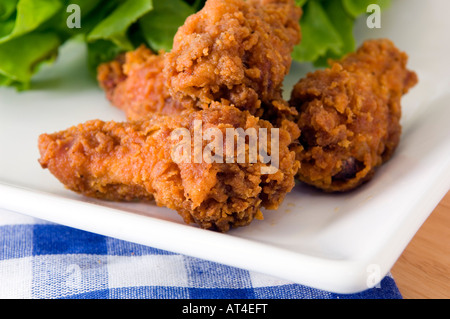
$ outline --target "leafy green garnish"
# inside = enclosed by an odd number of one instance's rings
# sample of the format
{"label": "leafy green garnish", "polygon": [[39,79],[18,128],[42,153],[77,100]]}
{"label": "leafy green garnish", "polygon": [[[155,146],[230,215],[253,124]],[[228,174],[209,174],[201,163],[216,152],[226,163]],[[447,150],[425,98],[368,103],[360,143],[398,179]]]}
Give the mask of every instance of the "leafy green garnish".
{"label": "leafy green garnish", "polygon": [[153,10],[140,19],[139,24],[142,30],[142,33],[148,45],[156,50],[162,50],[169,51],[172,47],[173,38],[179,27],[183,24],[187,17],[195,12],[195,10],[185,2],[181,0],[174,0],[170,1],[155,1]]}
{"label": "leafy green garnish", "polygon": [[390,5],[390,0],[342,0],[342,3],[344,7],[348,14],[350,14],[353,18],[357,18],[360,15],[366,13],[367,9],[369,5],[374,4],[379,5],[381,9],[385,9],[389,7]]}
{"label": "leafy green garnish", "polygon": [[8,19],[14,12],[15,11],[18,0],[3,0],[0,4],[0,21],[4,21]]}
{"label": "leafy green garnish", "polygon": [[90,72],[95,76],[96,69],[99,64],[106,62],[111,61],[124,51],[112,42],[105,40],[98,40],[98,41],[87,43],[88,51],[88,67]]}
{"label": "leafy green garnish", "polygon": [[87,36],[87,41],[90,42],[101,39],[104,40],[109,40],[123,50],[132,50],[133,46],[126,33],[129,27],[144,15],[153,9],[152,0],[127,0],[121,4],[109,15],[94,28]]}
{"label": "leafy green garnish", "polygon": [[338,33],[332,24],[327,14],[320,3],[317,1],[309,1],[304,7],[304,14],[301,20],[302,32],[302,40],[301,44],[295,47],[293,55],[295,59],[302,61],[315,61],[325,54],[330,50],[335,53],[339,53],[342,46],[342,42]]}
{"label": "leafy green garnish", "polygon": [[43,32],[41,33],[36,32],[27,34],[4,43],[0,44],[0,72],[1,78],[0,82],[4,85],[14,86],[21,90],[29,88],[29,84],[32,76],[38,68],[41,63],[55,58],[57,53],[58,48],[61,44],[58,36],[53,33]]}
{"label": "leafy green garnish", "polygon": [[367,13],[367,9],[370,4],[378,4],[382,10],[390,6],[390,0],[296,0],[297,3],[302,4],[303,16],[300,22],[302,29],[302,42],[294,48],[293,58],[300,62],[311,62],[316,66],[322,66],[326,65],[328,59],[335,59],[339,58],[355,49],[355,42],[353,34],[353,28],[358,17]]}
{"label": "leafy green garnish", "polygon": [[[175,33],[187,17],[203,7],[205,0],[0,0],[0,85],[13,86],[19,89],[29,89],[32,78],[42,63],[51,62],[57,57],[59,47],[74,37],[83,39],[87,46],[88,52],[87,66],[94,75],[99,63],[111,60],[122,52],[133,49],[142,44],[146,44],[155,52],[161,50],[170,51]],[[294,59],[300,62],[311,62],[318,66],[324,65],[328,58],[338,58],[354,49],[353,27],[357,18],[366,13],[369,4],[378,4],[383,9],[389,6],[391,0],[295,0],[296,4],[302,7],[304,12],[300,24],[302,28],[302,42],[296,46],[292,55]],[[80,27],[69,27],[68,23],[77,13]],[[78,12],[69,9],[69,5],[77,5]]]}
{"label": "leafy green garnish", "polygon": [[[58,0],[20,0],[17,4],[17,13],[14,25],[10,33],[1,35],[0,43],[4,43],[9,40],[11,40],[29,32],[33,31],[43,23],[59,11],[62,5],[62,3]],[[11,11],[11,7],[7,10]]]}

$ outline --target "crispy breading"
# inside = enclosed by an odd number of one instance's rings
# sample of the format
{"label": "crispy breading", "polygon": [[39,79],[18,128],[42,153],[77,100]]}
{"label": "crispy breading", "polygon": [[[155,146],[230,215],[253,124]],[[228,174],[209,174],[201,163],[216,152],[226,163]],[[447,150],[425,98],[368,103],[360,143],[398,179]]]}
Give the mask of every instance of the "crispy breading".
{"label": "crispy breading", "polygon": [[158,112],[166,114],[176,113],[183,108],[208,108],[210,103],[215,101],[225,105],[233,105],[243,110],[249,110],[252,115],[262,116],[265,109],[271,116],[277,112],[287,114],[296,112],[282,98],[282,86],[284,78],[289,71],[292,61],[291,54],[294,46],[300,42],[301,36],[299,21],[301,14],[301,8],[295,5],[294,0],[208,0],[203,9],[187,18],[186,22],[179,29],[174,39],[172,52],[153,54],[151,50],[142,46],[134,51],[128,52],[114,61],[100,65],[98,72],[98,81],[112,103],[125,111],[129,119],[134,120],[153,112]]}
{"label": "crispy breading", "polygon": [[271,104],[275,100],[281,99],[282,85],[285,76],[289,71],[292,59],[291,54],[293,48],[300,40],[301,36],[299,22],[302,10],[294,4],[294,0],[208,0],[203,9],[188,18],[175,35],[172,51],[168,53],[167,60],[164,70],[172,95],[181,101],[192,100],[199,104],[205,103],[207,105],[212,101],[219,101],[232,104],[239,108],[248,110],[255,115],[260,115],[261,103]]}
{"label": "crispy breading", "polygon": [[299,113],[298,124],[301,131],[300,144],[297,153],[301,166],[298,176],[302,181],[327,191],[346,191],[355,188],[372,177],[376,169],[392,156],[400,140],[401,130],[400,120],[402,111],[400,102],[403,95],[418,82],[417,75],[406,68],[408,58],[406,53],[400,51],[389,39],[367,40],[357,51],[348,55],[341,60],[332,62],[330,68],[311,73],[297,83],[293,89],[290,104],[296,107]]}
{"label": "crispy breading", "polygon": [[[261,120],[233,107],[213,104],[210,109],[199,111],[186,111],[178,115],[152,115],[148,120],[121,123],[96,120],[87,122],[53,134],[42,134],[39,139],[40,164],[47,169],[69,189],[87,196],[111,200],[150,200],[154,198],[156,203],[177,211],[187,223],[195,222],[203,228],[226,232],[232,227],[248,225],[253,219],[262,217],[261,208],[276,209],[289,191],[295,186],[294,178],[299,164],[290,148],[291,144],[299,136],[299,131],[289,127],[279,129],[279,162],[277,170],[267,174],[262,169],[271,165],[260,160],[254,163],[249,160],[241,162],[237,159],[238,153],[233,149],[231,155],[226,153],[233,161],[206,161],[204,157],[197,164],[194,159],[186,162],[173,160],[173,152],[179,141],[172,138],[172,131],[186,127],[193,142],[198,120],[202,125],[201,130],[205,135],[207,130],[218,129],[226,136],[226,128],[254,128],[258,133],[260,128],[266,128],[270,137],[273,127],[269,122]],[[249,141],[245,141],[247,155],[248,157]],[[271,154],[271,143],[266,150]],[[228,146],[224,140],[224,150]]]}
{"label": "crispy breading", "polygon": [[181,103],[177,100],[172,98],[167,87],[167,81],[162,71],[164,67],[164,53],[155,54],[149,49],[143,45],[135,50],[127,52],[113,61],[102,64],[98,67],[97,78],[98,82],[105,92],[108,100],[115,106],[124,111],[128,120],[138,120],[144,118],[150,114],[155,113],[170,114],[179,113],[189,106],[183,107]]}

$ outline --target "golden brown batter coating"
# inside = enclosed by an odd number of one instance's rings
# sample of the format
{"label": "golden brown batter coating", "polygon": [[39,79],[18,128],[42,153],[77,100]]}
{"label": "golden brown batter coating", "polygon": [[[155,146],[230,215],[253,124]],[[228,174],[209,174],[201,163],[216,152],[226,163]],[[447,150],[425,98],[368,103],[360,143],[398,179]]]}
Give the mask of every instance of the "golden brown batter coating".
{"label": "golden brown batter coating", "polygon": [[271,105],[273,101],[282,99],[282,83],[290,68],[292,48],[299,42],[301,37],[299,22],[302,10],[294,4],[294,0],[208,0],[203,9],[187,18],[185,24],[180,27],[175,37],[172,51],[168,53],[164,70],[172,96],[181,101],[194,101],[200,108],[204,102],[207,107],[211,101],[218,101],[224,104],[232,104],[241,109],[247,110],[252,114],[258,116],[262,115],[261,103]]}
{"label": "golden brown batter coating", "polygon": [[[261,215],[260,208],[275,209],[294,185],[294,178],[299,166],[291,147],[300,134],[297,125],[277,115],[296,113],[281,96],[282,82],[290,67],[292,48],[300,39],[299,19],[302,11],[290,0],[208,0],[203,10],[188,19],[175,38],[173,54],[161,53],[157,55],[144,46],[120,56],[116,60],[101,65],[98,70],[98,80],[111,103],[126,112],[129,123],[91,121],[58,133],[40,135],[41,166],[48,169],[67,187],[84,195],[113,200],[155,199],[156,203],[178,211],[186,222],[195,222],[204,228],[226,231],[231,227],[246,225]],[[261,169],[269,164],[260,163],[175,163],[169,154],[176,143],[170,139],[171,132],[181,127],[188,128],[192,135],[195,119],[202,119],[204,127],[217,128],[223,131],[227,128],[266,128],[272,131],[273,125],[252,115],[262,114],[261,105],[270,109],[269,115],[277,116],[276,124],[279,129],[279,170],[272,174],[262,173]],[[179,64],[191,63],[191,70],[176,70]],[[208,78],[213,82],[198,83]],[[198,22],[199,30],[191,29]],[[202,57],[194,56],[200,49]],[[240,110],[250,110],[252,114]]]}
{"label": "golden brown batter coating", "polygon": [[[179,115],[153,115],[148,120],[122,123],[94,120],[54,134],[42,134],[39,139],[40,163],[43,168],[48,168],[67,188],[88,196],[112,200],[150,200],[154,198],[157,204],[176,210],[188,222],[195,222],[203,228],[224,231],[232,227],[248,225],[254,218],[262,218],[260,208],[276,209],[286,195],[294,186],[294,178],[299,164],[295,157],[295,153],[288,148],[299,135],[298,128],[279,129],[279,169],[272,174],[263,174],[261,168],[270,166],[260,161],[253,163],[237,163],[236,153],[232,152],[233,163],[222,163],[202,161],[198,163],[182,163],[172,160],[172,151],[179,141],[171,139],[171,133],[177,128],[186,128],[194,141],[195,128],[198,124],[197,120],[201,121],[203,134],[208,129],[215,128],[226,134],[226,128],[266,128],[270,134],[272,127],[270,123],[254,117],[233,107],[218,105],[217,108],[199,111],[187,111]],[[267,151],[271,154],[270,143]]]}
{"label": "golden brown batter coating", "polygon": [[350,54],[339,61],[331,63],[330,69],[320,70],[309,74],[295,85],[290,102],[299,112],[298,124],[301,131],[300,144],[297,157],[301,163],[298,178],[303,181],[326,191],[346,191],[354,188],[371,178],[377,168],[391,157],[399,142],[401,133],[400,119],[401,115],[401,96],[418,82],[416,74],[406,68],[408,56],[397,49],[391,41],[384,39],[367,41],[354,53]]}
{"label": "golden brown batter coating", "polygon": [[124,111],[130,120],[136,120],[155,112],[166,114],[177,113],[187,108],[208,108],[211,101],[217,101],[223,104],[232,104],[241,109],[247,109],[254,115],[262,116],[264,108],[267,118],[275,117],[281,114],[291,114],[296,112],[282,98],[282,83],[291,65],[291,55],[294,45],[300,41],[300,27],[298,22],[301,15],[301,9],[295,5],[293,0],[253,0],[249,1],[237,0],[208,0],[202,10],[188,18],[175,37],[173,50],[169,53],[152,54],[151,50],[142,46],[119,57],[114,61],[100,65],[98,69],[98,81],[111,103]]}
{"label": "golden brown batter coating", "polygon": [[172,114],[181,112],[184,108],[181,103],[171,97],[167,87],[167,82],[163,72],[165,57],[164,52],[158,55],[154,54],[151,50],[142,45],[135,50],[126,53],[120,56],[115,60],[107,63],[101,64],[98,69],[97,78],[100,85],[104,90],[108,99],[111,103],[124,111],[128,120],[138,120],[147,117],[148,115],[156,112],[166,114]]}

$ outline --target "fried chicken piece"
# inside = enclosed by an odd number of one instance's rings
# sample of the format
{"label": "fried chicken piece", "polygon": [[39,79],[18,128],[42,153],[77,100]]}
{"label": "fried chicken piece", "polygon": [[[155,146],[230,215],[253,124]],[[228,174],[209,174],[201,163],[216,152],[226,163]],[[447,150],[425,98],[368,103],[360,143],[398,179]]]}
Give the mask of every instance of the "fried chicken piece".
{"label": "fried chicken piece", "polygon": [[[85,195],[112,200],[156,199],[156,203],[178,211],[186,222],[197,222],[202,228],[226,231],[231,227],[248,225],[254,218],[261,217],[260,208],[275,209],[294,185],[294,178],[299,166],[291,147],[300,134],[297,125],[280,117],[276,118],[277,127],[254,116],[262,114],[260,106],[271,106],[270,114],[297,112],[281,99],[281,84],[290,67],[292,47],[300,40],[299,19],[302,11],[290,0],[233,0],[227,1],[209,0],[202,11],[188,19],[174,40],[173,54],[163,53],[155,54],[143,46],[99,67],[98,80],[112,104],[124,110],[130,123],[91,121],[58,133],[41,135],[39,142],[42,167],[47,168],[68,188]],[[255,163],[220,163],[200,162],[178,163],[170,155],[177,142],[170,139],[170,134],[181,127],[189,129],[189,136],[195,137],[195,120],[202,120],[204,129],[218,129],[225,133],[227,128],[266,129],[270,132],[279,131],[279,145],[274,149],[268,145],[268,154],[279,154],[279,170],[269,174],[262,172],[271,166],[259,161]],[[188,35],[194,23],[205,14],[209,17],[199,24],[201,33]],[[192,58],[191,69],[175,69],[181,63],[188,63],[188,55]],[[246,152],[250,152],[252,139],[248,136]],[[212,82],[198,83],[209,77],[209,70]],[[240,155],[233,152],[231,159],[238,159]],[[194,56],[198,50],[202,51],[202,57]],[[191,84],[191,89],[179,86]],[[200,41],[188,41],[198,37]]]}
{"label": "fried chicken piece", "polygon": [[[178,115],[165,115],[155,114],[146,120],[121,123],[95,120],[52,134],[42,134],[39,138],[40,164],[47,169],[69,189],[87,196],[111,200],[148,200],[155,199],[156,203],[177,211],[187,223],[195,222],[203,228],[225,232],[234,227],[247,225],[255,218],[262,218],[261,208],[276,209],[286,195],[294,186],[294,178],[299,164],[295,157],[295,153],[289,149],[293,140],[299,136],[298,128],[277,129],[279,133],[279,161],[278,170],[267,174],[263,171],[272,165],[259,160],[253,164],[250,160],[239,162],[237,148],[222,153],[230,158],[225,162],[206,160],[205,155],[205,147],[211,142],[203,139],[203,159],[195,160],[197,152],[193,150],[187,161],[176,160],[180,139],[172,136],[175,130],[182,128],[192,140],[188,145],[192,146],[199,131],[205,134],[210,130],[219,130],[225,137],[227,128],[255,129],[261,139],[260,129],[267,129],[269,137],[273,129],[269,122],[261,120],[233,107],[213,104],[210,109],[199,111],[186,111]],[[267,149],[268,154],[274,155],[270,142]],[[249,141],[245,145],[248,153]],[[223,142],[225,151],[228,144]],[[216,149],[215,155],[220,154]]]}
{"label": "fried chicken piece", "polygon": [[[164,71],[171,94],[180,101],[193,101],[201,107],[215,101],[231,104],[256,116],[262,116],[261,104],[276,108],[289,109],[288,104],[282,101],[282,82],[289,71],[292,60],[291,55],[294,45],[300,42],[301,36],[299,22],[301,10],[293,0],[208,0],[203,9],[187,18],[174,37],[173,49],[167,55]],[[274,107],[271,102],[280,101]]]}
{"label": "fried chicken piece", "polygon": [[186,108],[178,101],[172,98],[168,90],[165,76],[162,71],[164,67],[165,53],[155,54],[149,49],[142,44],[139,48],[121,55],[113,61],[101,64],[98,68],[97,77],[98,82],[105,92],[107,98],[112,104],[125,112],[128,120],[137,120],[142,119],[155,112],[165,114],[178,114]]}
{"label": "fried chicken piece", "polygon": [[408,58],[406,54],[398,50],[389,39],[368,40],[355,52],[336,62],[332,62],[330,68],[309,74],[295,85],[289,104],[296,107],[299,113],[298,125],[301,131],[300,146],[297,152],[297,157],[301,164],[298,175],[299,179],[318,188],[331,192],[350,190],[371,179],[377,168],[391,158],[400,140],[401,130],[400,120],[401,116],[400,98],[418,82],[417,75],[406,68]]}
{"label": "fried chicken piece", "polygon": [[241,109],[247,109],[254,115],[262,115],[261,102],[267,111],[267,117],[273,117],[279,114],[292,114],[296,112],[282,98],[282,83],[289,70],[292,60],[291,55],[294,45],[299,43],[301,36],[299,22],[302,10],[295,5],[293,0],[226,0],[208,0],[202,10],[188,18],[174,38],[174,49],[169,53],[153,54],[151,50],[143,46],[120,57],[114,61],[99,65],[97,79],[111,103],[124,111],[129,120],[137,120],[156,112],[167,114],[173,114],[189,108],[208,108],[211,101],[217,101],[223,104],[232,104]]}

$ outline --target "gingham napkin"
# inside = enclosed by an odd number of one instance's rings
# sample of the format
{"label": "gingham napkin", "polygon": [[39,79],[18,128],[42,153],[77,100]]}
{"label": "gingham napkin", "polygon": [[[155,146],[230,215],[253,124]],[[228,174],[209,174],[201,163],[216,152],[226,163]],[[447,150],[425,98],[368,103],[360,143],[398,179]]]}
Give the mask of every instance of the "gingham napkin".
{"label": "gingham napkin", "polygon": [[0,209],[0,298],[33,299],[85,298],[92,299],[282,299],[327,299],[332,298],[377,299],[400,299],[401,295],[391,276],[386,276],[379,286],[357,294],[343,295],[328,292],[284,281],[265,275],[212,262],[136,244],[40,220]]}

